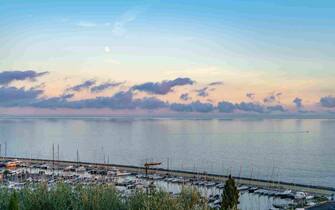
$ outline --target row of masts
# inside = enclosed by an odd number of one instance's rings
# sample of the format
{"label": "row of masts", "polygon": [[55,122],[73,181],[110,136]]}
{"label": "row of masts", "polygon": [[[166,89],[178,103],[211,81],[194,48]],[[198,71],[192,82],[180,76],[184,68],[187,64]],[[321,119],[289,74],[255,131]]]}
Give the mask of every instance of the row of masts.
{"label": "row of masts", "polygon": [[[54,169],[55,161],[55,160],[60,161],[60,148],[58,143],[57,146],[57,159],[55,159],[55,144],[52,144],[52,161],[53,167]],[[110,162],[110,158],[108,154],[107,156],[107,158],[105,153],[103,153],[104,157],[103,156],[104,161],[102,162],[105,164],[109,164]],[[80,161],[80,159],[79,150],[77,148],[76,153],[76,161],[78,165]],[[1,153],[1,143],[0,145],[0,155]]]}
{"label": "row of masts", "polygon": [[2,144],[0,144],[0,157],[7,157],[7,142],[4,142],[4,147],[5,151],[4,152],[4,156],[2,156]]}
{"label": "row of masts", "polygon": [[[60,162],[60,148],[59,144],[56,145],[57,147],[55,152],[55,144],[52,144],[52,169],[55,169],[55,164],[56,160]],[[270,174],[271,179],[275,178],[277,175],[278,179],[278,183],[279,181],[279,168],[274,166],[272,167],[271,176]],[[6,158],[7,156],[7,142],[4,142],[4,156],[2,156],[3,151],[2,150],[2,144],[0,144],[0,158]],[[105,151],[104,153],[102,148],[103,156],[103,163],[105,164],[109,164],[110,162],[109,155],[106,156]],[[166,169],[169,171],[171,168],[171,162],[170,158],[167,158],[166,163]],[[80,156],[78,148],[76,151],[76,161],[79,166],[80,163]],[[255,168],[251,167],[249,178],[253,179],[254,177],[255,179],[254,169]],[[242,176],[242,165],[240,165],[238,174],[238,178]],[[228,174],[232,174],[232,167],[229,167],[228,171]],[[193,172],[199,172],[194,164]],[[183,163],[181,168],[183,169]],[[276,175],[276,169],[278,170]]]}

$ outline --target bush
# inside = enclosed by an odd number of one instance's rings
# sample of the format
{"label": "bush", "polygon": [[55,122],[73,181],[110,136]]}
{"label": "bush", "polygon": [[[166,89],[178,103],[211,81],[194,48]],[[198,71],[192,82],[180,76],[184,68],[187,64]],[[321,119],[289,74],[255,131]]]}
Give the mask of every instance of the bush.
{"label": "bush", "polygon": [[176,197],[172,196],[168,193],[161,190],[155,190],[150,193],[147,193],[143,191],[138,191],[128,197],[123,197],[113,186],[105,185],[84,186],[82,185],[73,186],[61,183],[51,188],[44,184],[32,185],[21,190],[16,191],[12,191],[2,188],[0,191],[0,209],[17,210],[158,210],[208,210],[207,204],[201,197],[198,191],[192,188],[187,189],[183,189],[180,195]]}
{"label": "bush", "polygon": [[15,191],[11,194],[9,202],[9,206],[8,209],[11,210],[19,210],[19,201],[16,193]]}

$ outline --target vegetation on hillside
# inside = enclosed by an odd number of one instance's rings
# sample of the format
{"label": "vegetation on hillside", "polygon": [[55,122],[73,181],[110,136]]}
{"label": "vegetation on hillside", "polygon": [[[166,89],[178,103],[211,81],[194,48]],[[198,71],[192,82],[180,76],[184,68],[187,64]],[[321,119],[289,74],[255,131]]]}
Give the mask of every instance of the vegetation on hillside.
{"label": "vegetation on hillside", "polygon": [[158,210],[205,210],[209,209],[206,201],[202,199],[198,191],[191,188],[183,189],[179,196],[173,196],[168,193],[161,190],[155,190],[149,193],[142,191],[138,191],[132,195],[125,197],[114,188],[116,187],[105,185],[85,186],[79,185],[74,187],[66,184],[57,184],[54,188],[48,189],[47,185],[38,185],[34,187],[29,187],[19,190],[10,190],[6,188],[0,188],[0,209],[17,210]]}

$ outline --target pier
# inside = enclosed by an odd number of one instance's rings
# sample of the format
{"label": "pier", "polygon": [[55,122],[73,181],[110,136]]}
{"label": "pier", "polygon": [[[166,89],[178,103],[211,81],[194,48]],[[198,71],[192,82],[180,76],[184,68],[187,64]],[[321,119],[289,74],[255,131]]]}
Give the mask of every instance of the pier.
{"label": "pier", "polygon": [[[249,185],[257,187],[272,189],[289,189],[295,191],[300,191],[328,196],[335,194],[335,188],[331,187],[309,185],[303,184],[292,183],[288,182],[257,179],[241,177],[234,176],[236,183],[240,185]],[[18,157],[5,157],[6,160],[14,161],[16,160],[24,162],[28,164],[48,164],[54,166],[65,168],[65,167],[73,165],[88,166],[93,166],[103,168],[111,168],[113,167],[133,173],[137,173],[144,174],[147,168],[146,167],[127,165],[114,164],[98,163],[87,162],[73,161],[59,160],[22,158]],[[203,172],[203,173],[180,170],[167,169],[156,167],[155,168],[151,168],[146,172],[149,174],[155,174],[164,175],[168,174],[171,176],[190,178],[195,177],[205,179],[209,181],[224,181],[229,177],[225,175],[214,174]]]}

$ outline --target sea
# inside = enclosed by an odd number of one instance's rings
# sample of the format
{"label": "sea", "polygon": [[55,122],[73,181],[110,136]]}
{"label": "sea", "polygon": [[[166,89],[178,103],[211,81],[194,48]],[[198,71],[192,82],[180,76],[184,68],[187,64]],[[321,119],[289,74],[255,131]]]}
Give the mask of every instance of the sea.
{"label": "sea", "polygon": [[245,118],[241,119],[162,117],[131,117],[127,116],[115,117],[100,116],[96,117],[66,117],[44,116],[42,117],[0,117],[0,132],[1,156],[70,160],[76,160],[95,163],[108,163],[141,166],[148,161],[162,162],[161,168],[185,170],[195,172],[202,172],[237,176],[251,178],[271,180],[275,182],[280,181],[318,186],[335,187],[335,119],[285,119]]}

